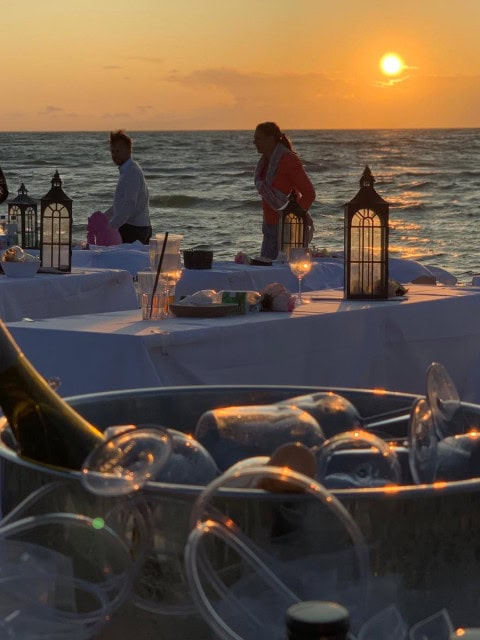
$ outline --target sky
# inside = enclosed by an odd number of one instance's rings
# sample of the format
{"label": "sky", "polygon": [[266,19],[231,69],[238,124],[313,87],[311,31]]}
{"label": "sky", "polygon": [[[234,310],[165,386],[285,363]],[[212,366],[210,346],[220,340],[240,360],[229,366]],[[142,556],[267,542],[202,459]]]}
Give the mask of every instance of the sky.
{"label": "sky", "polygon": [[[253,129],[258,122],[274,120],[284,129],[324,129],[480,127],[480,0],[62,0],[3,0],[1,11],[0,131],[47,131],[172,130]],[[397,75],[385,75],[380,66],[381,57],[390,51],[401,57],[401,66]]]}

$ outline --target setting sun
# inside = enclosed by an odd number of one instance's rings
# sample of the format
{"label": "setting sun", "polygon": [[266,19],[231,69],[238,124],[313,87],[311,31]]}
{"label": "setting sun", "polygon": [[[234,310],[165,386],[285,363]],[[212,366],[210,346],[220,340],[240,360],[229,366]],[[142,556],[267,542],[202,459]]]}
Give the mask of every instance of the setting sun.
{"label": "setting sun", "polygon": [[402,58],[398,55],[394,53],[387,53],[381,58],[380,63],[380,67],[383,73],[387,75],[398,75],[404,68],[404,64]]}

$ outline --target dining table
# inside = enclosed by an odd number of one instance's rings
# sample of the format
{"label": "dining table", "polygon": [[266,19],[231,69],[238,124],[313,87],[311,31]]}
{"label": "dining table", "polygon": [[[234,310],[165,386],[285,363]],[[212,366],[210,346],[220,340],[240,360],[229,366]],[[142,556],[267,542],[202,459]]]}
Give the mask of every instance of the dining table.
{"label": "dining table", "polygon": [[[218,290],[246,290],[261,291],[271,282],[278,282],[295,292],[297,288],[296,278],[290,271],[288,264],[275,261],[271,264],[256,264],[238,263],[233,259],[214,259],[211,269],[183,268],[182,277],[176,288],[177,297],[188,295],[200,290],[211,289]],[[136,242],[132,244],[123,244],[110,247],[91,246],[87,249],[73,249],[72,254],[72,265],[81,268],[115,268],[128,270],[135,279],[139,271],[150,269],[148,246]],[[344,267],[343,252],[339,251],[323,256],[314,256],[312,270],[304,279],[302,287],[307,291],[332,288],[342,288],[344,283]],[[389,278],[402,283],[410,283],[419,278],[428,279],[444,284],[452,285],[456,283],[456,278],[445,270],[413,260],[402,259],[392,255],[389,259]]]}
{"label": "dining table", "polygon": [[159,321],[142,320],[140,309],[8,323],[8,328],[32,364],[46,377],[59,377],[62,382],[58,392],[65,396],[157,386],[254,384],[326,386],[381,390],[425,394],[427,368],[433,362],[439,362],[447,369],[463,400],[479,403],[480,397],[480,287],[411,285],[406,295],[382,300],[345,300],[343,291],[334,289],[309,292],[310,302],[289,312],[253,312],[215,317],[200,317],[206,310],[192,311],[193,317],[170,317]]}
{"label": "dining table", "polygon": [[9,277],[4,274],[0,275],[0,318],[6,322],[21,320],[29,321],[62,316],[138,309],[138,299],[131,275],[128,271],[117,269],[104,269],[72,268],[71,272],[43,273],[38,271],[33,277]]}

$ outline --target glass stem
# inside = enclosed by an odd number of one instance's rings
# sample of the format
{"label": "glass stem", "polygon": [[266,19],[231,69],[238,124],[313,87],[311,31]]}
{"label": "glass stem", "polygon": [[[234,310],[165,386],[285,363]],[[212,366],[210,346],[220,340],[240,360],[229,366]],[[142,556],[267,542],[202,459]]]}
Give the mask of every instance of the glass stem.
{"label": "glass stem", "polygon": [[301,288],[302,276],[298,276],[298,301],[301,302],[302,300]]}
{"label": "glass stem", "polygon": [[165,317],[168,317],[169,313],[169,304],[170,288],[167,286],[165,286],[164,291],[164,313]]}

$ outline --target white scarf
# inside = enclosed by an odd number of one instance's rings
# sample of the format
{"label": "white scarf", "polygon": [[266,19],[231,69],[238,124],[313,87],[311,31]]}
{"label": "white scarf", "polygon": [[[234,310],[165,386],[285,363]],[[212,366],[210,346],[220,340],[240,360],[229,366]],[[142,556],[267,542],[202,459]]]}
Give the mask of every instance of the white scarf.
{"label": "white scarf", "polygon": [[255,185],[258,192],[271,208],[277,211],[281,211],[288,203],[288,196],[271,185],[275,178],[281,158],[285,155],[292,152],[286,146],[278,142],[270,158],[265,178],[263,181],[260,177],[261,173],[266,161],[264,154],[258,161],[255,171]]}

